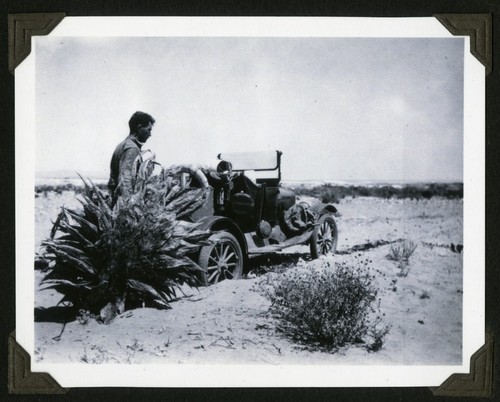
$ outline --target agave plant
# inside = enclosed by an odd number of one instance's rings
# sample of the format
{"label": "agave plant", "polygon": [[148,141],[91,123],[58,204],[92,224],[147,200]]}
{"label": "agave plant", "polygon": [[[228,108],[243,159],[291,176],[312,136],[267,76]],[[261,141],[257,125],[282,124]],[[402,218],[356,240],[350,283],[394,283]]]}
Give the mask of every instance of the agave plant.
{"label": "agave plant", "polygon": [[79,199],[82,205],[81,209],[62,208],[54,224],[49,239],[42,243],[41,259],[49,269],[42,283],[47,288],[55,289],[63,295],[62,303],[66,303],[100,317],[102,321],[109,322],[116,314],[141,305],[169,308],[169,302],[178,297],[182,285],[197,286],[200,269],[190,256],[197,252],[211,234],[207,231],[200,230],[198,224],[183,220],[205,203],[209,192],[203,188],[182,188],[175,178],[180,168],[161,169],[159,174],[153,174],[154,156],[140,164],[132,196],[127,200],[119,198],[114,207],[110,197],[91,182],[83,180],[85,188]]}

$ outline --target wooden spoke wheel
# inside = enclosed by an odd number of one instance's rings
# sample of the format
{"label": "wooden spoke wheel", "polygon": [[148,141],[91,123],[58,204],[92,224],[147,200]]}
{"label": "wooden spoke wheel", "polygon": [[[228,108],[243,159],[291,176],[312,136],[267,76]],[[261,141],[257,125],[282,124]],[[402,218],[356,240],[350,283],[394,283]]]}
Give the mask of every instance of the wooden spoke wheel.
{"label": "wooden spoke wheel", "polygon": [[334,218],[330,215],[322,215],[319,219],[313,231],[310,241],[311,258],[317,258],[321,255],[326,255],[330,253],[334,254],[336,250],[338,237],[337,227]]}
{"label": "wooden spoke wheel", "polygon": [[243,256],[241,248],[236,238],[231,234],[227,232],[221,232],[213,235],[208,239],[213,243],[202,247],[200,252],[199,263],[200,267],[205,271],[202,277],[202,281],[205,285],[209,285],[217,283],[223,280],[232,279],[240,279],[243,269]]}

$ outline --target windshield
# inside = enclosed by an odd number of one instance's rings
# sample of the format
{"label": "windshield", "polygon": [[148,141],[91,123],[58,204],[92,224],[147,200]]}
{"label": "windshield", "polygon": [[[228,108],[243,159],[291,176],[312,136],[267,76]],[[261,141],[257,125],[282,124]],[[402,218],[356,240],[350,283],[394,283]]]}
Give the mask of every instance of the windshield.
{"label": "windshield", "polygon": [[218,154],[218,159],[231,162],[232,164],[233,170],[256,170],[254,171],[263,170],[276,170],[279,166],[279,156],[282,153],[278,151],[265,151],[261,152],[244,152],[224,153]]}

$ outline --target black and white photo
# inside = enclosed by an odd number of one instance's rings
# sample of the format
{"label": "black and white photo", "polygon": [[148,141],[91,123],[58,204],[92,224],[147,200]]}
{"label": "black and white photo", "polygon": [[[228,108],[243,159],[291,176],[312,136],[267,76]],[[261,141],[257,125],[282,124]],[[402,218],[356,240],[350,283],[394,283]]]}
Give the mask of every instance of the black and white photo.
{"label": "black and white photo", "polygon": [[484,341],[484,293],[484,220],[484,67],[470,54],[468,37],[451,35],[436,19],[302,18],[129,18],[67,18],[49,35],[34,39],[32,53],[16,70],[16,203],[25,207],[17,210],[17,337],[32,357],[32,370],[47,372],[65,386],[439,386],[451,373],[469,372],[469,358]]}

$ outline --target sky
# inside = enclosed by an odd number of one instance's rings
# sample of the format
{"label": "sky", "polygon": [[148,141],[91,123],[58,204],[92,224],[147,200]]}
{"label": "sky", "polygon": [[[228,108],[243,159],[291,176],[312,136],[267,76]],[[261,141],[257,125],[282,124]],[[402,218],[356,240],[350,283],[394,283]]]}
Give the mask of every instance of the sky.
{"label": "sky", "polygon": [[283,152],[282,163],[282,180],[355,181],[463,181],[463,132],[464,40],[460,38],[350,38],[192,37],[48,37],[38,37],[35,45],[36,59],[36,148],[35,172],[39,175],[62,171],[108,177],[111,155],[116,145],[128,135],[128,119],[137,110],[150,113],[156,120],[151,137],[144,147],[153,151],[158,162],[165,166],[184,163],[216,166],[216,154],[227,152],[279,150]]}

